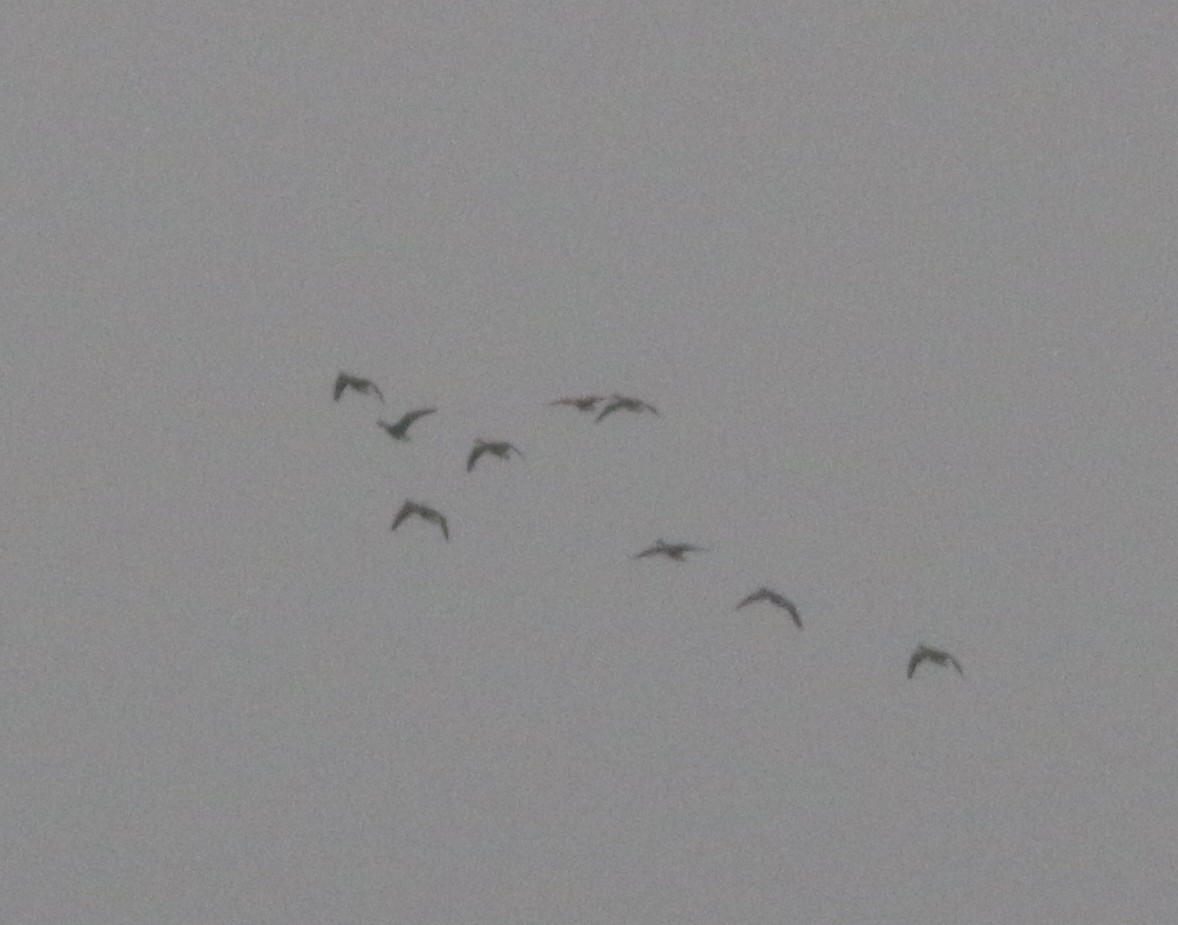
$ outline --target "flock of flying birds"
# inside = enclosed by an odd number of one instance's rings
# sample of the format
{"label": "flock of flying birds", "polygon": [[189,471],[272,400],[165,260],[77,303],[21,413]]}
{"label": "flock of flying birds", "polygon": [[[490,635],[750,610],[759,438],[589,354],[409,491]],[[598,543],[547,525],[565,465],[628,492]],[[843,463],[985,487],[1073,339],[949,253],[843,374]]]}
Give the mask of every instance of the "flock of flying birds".
{"label": "flock of flying birds", "polygon": [[[555,406],[569,406],[592,415],[597,423],[617,411],[658,414],[654,406],[644,401],[616,394],[607,397],[596,395],[559,399],[548,403]],[[438,526],[448,543],[450,536],[446,517],[432,507],[407,499],[392,520],[391,530],[395,531],[407,519],[414,516]],[[476,439],[467,460],[466,471],[471,472],[481,457],[487,454],[506,461],[513,454],[523,458],[523,453],[509,441]],[[919,643],[908,661],[907,677],[912,678],[917,667],[924,661],[940,666],[952,665],[960,675],[964,674],[961,663],[948,652]],[[792,601],[768,587],[763,587],[744,598],[735,609],[764,601],[785,611],[799,630],[803,625],[799,611]],[[336,379],[333,390],[333,398],[337,403],[348,388],[362,395],[375,395],[384,405],[385,399],[379,387],[372,380],[341,372]],[[686,543],[671,543],[659,538],[653,545],[633,556],[634,560],[660,555],[675,561],[684,561],[686,553],[706,551],[705,548]],[[436,412],[437,408],[422,408],[409,411],[394,423],[379,419],[377,424],[395,440],[408,441],[408,429],[418,420]],[[600,403],[603,407],[598,413],[597,408]]]}

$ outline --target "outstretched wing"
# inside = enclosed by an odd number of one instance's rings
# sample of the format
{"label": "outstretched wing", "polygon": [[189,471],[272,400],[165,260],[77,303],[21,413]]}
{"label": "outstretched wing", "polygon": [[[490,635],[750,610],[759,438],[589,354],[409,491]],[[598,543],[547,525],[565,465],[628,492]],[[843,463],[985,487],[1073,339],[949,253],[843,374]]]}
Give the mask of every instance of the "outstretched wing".
{"label": "outstretched wing", "polygon": [[912,655],[908,664],[907,677],[911,679],[917,666],[928,656],[923,650],[917,650]]}
{"label": "outstretched wing", "polygon": [[488,444],[477,444],[472,450],[469,456],[466,468],[468,472],[472,471],[475,464],[479,458],[484,453],[488,451]]}
{"label": "outstretched wing", "polygon": [[365,384],[373,390],[384,405],[385,399],[379,387],[373,382],[366,380]]}
{"label": "outstretched wing", "polygon": [[522,458],[525,458],[523,453],[515,445],[508,443],[505,446],[508,453],[513,452]]}
{"label": "outstretched wing", "polygon": [[664,549],[658,546],[652,546],[631,557],[634,559],[638,559],[658,554],[664,552]]}
{"label": "outstretched wing", "polygon": [[795,605],[790,600],[779,595],[775,595],[775,603],[779,602],[779,606],[783,607],[790,615],[793,621],[800,630],[803,627],[799,612]]}
{"label": "outstretched wing", "polygon": [[605,418],[608,415],[622,407],[624,403],[620,401],[613,401],[605,406],[595,419],[595,422],[599,422]]}
{"label": "outstretched wing", "polygon": [[947,655],[947,660],[955,667],[959,674],[964,675],[962,667],[959,661],[954,657],[950,655]]}
{"label": "outstretched wing", "polygon": [[652,405],[648,403],[644,402],[640,402],[640,408],[647,410],[656,415],[658,415],[657,409]]}
{"label": "outstretched wing", "polygon": [[437,408],[427,408],[411,411],[404,415],[399,423],[399,426],[406,428],[420,418],[436,412]]}
{"label": "outstretched wing", "polygon": [[739,609],[747,605],[763,599],[765,594],[764,589],[751,593],[738,604],[735,609]]}
{"label": "outstretched wing", "polygon": [[340,373],[335,382],[333,390],[333,399],[338,402],[344,390],[349,384],[349,378],[345,373]]}
{"label": "outstretched wing", "polygon": [[416,506],[407,500],[395,517],[390,529],[391,531],[395,531],[400,524],[410,515],[417,512]]}
{"label": "outstretched wing", "polygon": [[443,533],[445,539],[448,543],[450,538],[449,535],[448,526],[446,518],[440,514],[437,514],[437,521]]}

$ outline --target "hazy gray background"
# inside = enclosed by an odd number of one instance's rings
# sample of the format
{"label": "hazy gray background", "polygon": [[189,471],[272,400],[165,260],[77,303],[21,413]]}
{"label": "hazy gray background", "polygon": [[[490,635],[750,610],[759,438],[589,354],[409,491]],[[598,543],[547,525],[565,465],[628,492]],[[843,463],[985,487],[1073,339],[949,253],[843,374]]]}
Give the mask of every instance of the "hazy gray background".
{"label": "hazy gray background", "polygon": [[[641,3],[33,3],[9,4],[0,49],[3,191],[3,621],[0,627],[0,920],[18,925],[216,923],[1091,923],[1171,921],[1178,906],[1176,348],[1178,23],[1171,3]],[[592,420],[546,400],[614,388],[656,403],[663,415]],[[406,496],[434,503],[451,517],[452,543],[421,521],[387,532]],[[764,582],[795,598],[807,623],[800,633],[774,608],[731,608]],[[714,547],[685,564],[628,558],[659,535]],[[528,458],[462,469],[474,436],[510,438]],[[967,670],[903,672],[917,640],[951,649]],[[396,446],[374,422],[427,402],[442,409]],[[340,368],[376,378],[390,402],[329,393]]]}

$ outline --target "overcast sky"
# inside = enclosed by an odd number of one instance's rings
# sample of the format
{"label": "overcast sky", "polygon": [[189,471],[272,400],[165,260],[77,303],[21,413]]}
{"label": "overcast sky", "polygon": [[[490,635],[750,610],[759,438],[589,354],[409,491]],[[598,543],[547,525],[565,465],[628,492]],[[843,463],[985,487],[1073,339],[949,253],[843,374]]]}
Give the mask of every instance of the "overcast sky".
{"label": "overcast sky", "polygon": [[[0,639],[0,921],[17,925],[377,924],[625,925],[1167,922],[1178,907],[1177,611],[1178,23],[1171,3],[688,2],[98,3],[17,1],[0,32],[3,308],[0,314],[4,599]],[[600,423],[550,399],[616,391],[654,403],[660,415],[615,414]],[[419,519],[388,529],[405,498],[431,503],[448,516],[452,539]],[[630,557],[659,537],[708,547],[683,563]],[[907,680],[907,659],[918,641],[950,650],[966,672],[924,664]],[[805,629],[771,606],[733,607],[763,584],[796,601]],[[525,457],[464,464],[475,437],[510,439]],[[423,405],[439,408],[396,444],[375,423]],[[340,369],[375,379],[388,399],[330,392]]]}

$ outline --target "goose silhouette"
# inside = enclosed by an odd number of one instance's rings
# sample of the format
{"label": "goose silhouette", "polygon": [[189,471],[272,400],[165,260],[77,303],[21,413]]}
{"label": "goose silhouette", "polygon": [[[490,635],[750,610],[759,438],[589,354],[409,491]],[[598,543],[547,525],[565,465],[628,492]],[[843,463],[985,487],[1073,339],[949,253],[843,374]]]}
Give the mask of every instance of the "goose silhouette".
{"label": "goose silhouette", "polygon": [[479,438],[476,442],[468,458],[466,469],[471,472],[479,458],[484,454],[488,453],[502,459],[507,459],[512,452],[523,458],[522,452],[511,443],[504,441],[489,441]]}
{"label": "goose silhouette", "polygon": [[407,500],[398,512],[393,521],[390,530],[395,531],[402,522],[411,516],[417,516],[429,522],[437,524],[440,528],[447,543],[449,539],[448,525],[446,518],[434,508]]}
{"label": "goose silhouette", "polygon": [[802,628],[802,622],[797,608],[791,601],[780,594],[766,587],[764,587],[749,595],[739,603],[735,609],[739,609],[747,605],[760,601],[767,601],[787,611],[799,629]]}
{"label": "goose silhouette", "polygon": [[937,665],[944,666],[950,663],[963,677],[964,673],[960,662],[946,651],[919,644],[911,656],[908,665],[907,673],[908,679],[912,678],[917,666],[922,662],[927,660]]}
{"label": "goose silhouette", "polygon": [[636,559],[658,555],[663,555],[670,559],[677,561],[684,561],[684,556],[687,552],[706,551],[705,548],[685,543],[668,543],[662,539],[658,539],[654,545],[636,554],[631,558]]}
{"label": "goose silhouette", "polygon": [[621,396],[615,393],[603,409],[597,416],[594,422],[599,422],[612,413],[619,410],[624,410],[638,413],[649,412],[658,415],[657,409],[652,405],[639,399]]}
{"label": "goose silhouette", "polygon": [[397,440],[408,441],[407,430],[415,421],[422,417],[436,412],[436,408],[426,408],[408,412],[393,424],[383,420],[378,421],[378,425],[382,428],[393,438]]}
{"label": "goose silhouette", "polygon": [[384,404],[385,400],[380,388],[371,380],[341,372],[334,383],[333,396],[334,400],[338,402],[344,390],[350,388],[362,394],[375,393]]}

